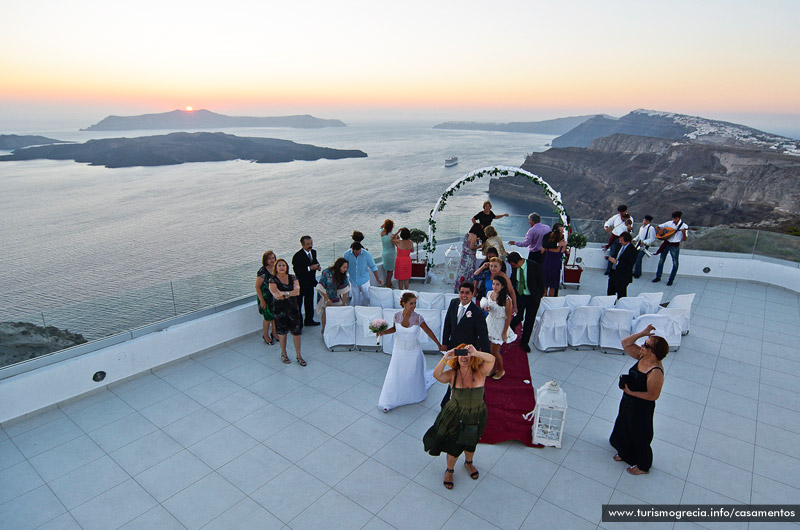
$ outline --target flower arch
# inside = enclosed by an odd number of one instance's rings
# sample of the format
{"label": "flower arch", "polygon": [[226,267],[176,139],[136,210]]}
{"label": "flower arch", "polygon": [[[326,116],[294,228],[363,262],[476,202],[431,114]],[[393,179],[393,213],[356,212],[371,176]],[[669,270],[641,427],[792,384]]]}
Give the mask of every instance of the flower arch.
{"label": "flower arch", "polygon": [[560,192],[556,191],[552,186],[538,176],[518,167],[500,166],[494,166],[479,169],[471,172],[453,182],[442,194],[431,211],[428,222],[428,241],[425,245],[426,255],[428,259],[428,269],[433,265],[431,257],[434,253],[437,245],[436,235],[436,214],[444,210],[448,198],[454,195],[457,190],[464,184],[486,176],[492,177],[507,176],[524,176],[530,181],[540,186],[548,198],[552,201],[556,212],[568,230],[568,216],[563,204]]}

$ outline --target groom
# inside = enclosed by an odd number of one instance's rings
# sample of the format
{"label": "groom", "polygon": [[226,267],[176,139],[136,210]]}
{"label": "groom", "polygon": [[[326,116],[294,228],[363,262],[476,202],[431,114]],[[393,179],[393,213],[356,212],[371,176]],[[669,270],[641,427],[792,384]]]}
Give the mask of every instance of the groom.
{"label": "groom", "polygon": [[[484,311],[472,301],[474,294],[474,285],[470,282],[465,282],[460,285],[459,292],[459,298],[452,300],[447,311],[443,328],[441,351],[447,351],[461,344],[470,344],[480,351],[490,353],[490,347]],[[450,386],[447,391],[442,402],[442,406],[450,399]]]}

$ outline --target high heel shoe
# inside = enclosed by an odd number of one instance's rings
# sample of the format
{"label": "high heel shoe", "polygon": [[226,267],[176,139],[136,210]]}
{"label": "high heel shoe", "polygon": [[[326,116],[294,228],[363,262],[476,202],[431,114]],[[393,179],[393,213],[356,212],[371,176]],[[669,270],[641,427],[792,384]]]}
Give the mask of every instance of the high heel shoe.
{"label": "high heel shoe", "polygon": [[267,340],[262,334],[262,338],[267,345],[274,345],[274,341],[272,340]]}

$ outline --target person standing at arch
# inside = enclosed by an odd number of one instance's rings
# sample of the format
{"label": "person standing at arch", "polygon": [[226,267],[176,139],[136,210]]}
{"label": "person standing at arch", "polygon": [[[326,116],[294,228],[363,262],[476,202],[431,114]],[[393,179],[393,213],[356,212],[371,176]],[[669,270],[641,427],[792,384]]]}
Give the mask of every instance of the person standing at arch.
{"label": "person standing at arch", "polygon": [[545,256],[541,253],[543,237],[552,231],[548,225],[541,223],[541,218],[538,213],[534,212],[528,215],[528,220],[530,227],[523,241],[508,241],[509,245],[520,247],[528,247],[528,258],[543,266]]}

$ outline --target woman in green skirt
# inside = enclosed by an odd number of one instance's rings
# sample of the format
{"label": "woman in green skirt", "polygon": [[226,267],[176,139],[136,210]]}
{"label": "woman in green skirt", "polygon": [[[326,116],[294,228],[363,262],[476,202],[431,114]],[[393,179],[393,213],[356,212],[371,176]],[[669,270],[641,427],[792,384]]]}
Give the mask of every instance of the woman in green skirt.
{"label": "woman in green skirt", "polygon": [[[274,300],[269,288],[269,282],[276,259],[276,254],[271,250],[267,250],[262,257],[262,267],[257,271],[256,290],[258,301],[258,308],[259,312],[263,317],[263,332],[262,337],[265,343],[273,346],[275,338],[274,333],[275,329],[274,320]],[[272,326],[272,332],[269,331]]]}
{"label": "woman in green skirt", "polygon": [[[448,351],[434,370],[434,379],[452,386],[452,398],[444,405],[431,428],[424,434],[423,441],[425,450],[433,456],[437,456],[443,452],[447,453],[447,464],[443,484],[448,490],[453,488],[454,466],[461,453],[465,454],[465,467],[473,480],[479,479],[479,472],[472,463],[476,446],[486,426],[487,418],[487,409],[484,400],[484,387],[485,379],[494,367],[495,359],[491,354],[476,350],[474,346],[461,344],[458,348]],[[452,369],[445,372],[445,364]]]}

